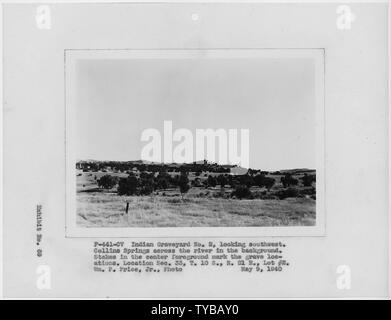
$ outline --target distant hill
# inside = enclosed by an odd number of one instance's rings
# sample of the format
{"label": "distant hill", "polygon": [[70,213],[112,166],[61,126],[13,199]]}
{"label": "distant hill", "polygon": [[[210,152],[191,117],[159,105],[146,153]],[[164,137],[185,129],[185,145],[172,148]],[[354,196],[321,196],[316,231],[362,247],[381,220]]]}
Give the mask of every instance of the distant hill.
{"label": "distant hill", "polygon": [[316,171],[315,169],[299,168],[297,169],[290,169],[278,170],[282,173],[301,174],[299,173],[315,173]]}
{"label": "distant hill", "polygon": [[[236,174],[246,174],[247,171],[260,172],[262,169],[248,169],[235,165],[222,165],[205,160],[198,161],[190,163],[160,163],[141,160],[117,161],[96,160],[92,159],[88,159],[84,160],[78,160],[76,163],[76,167],[80,169],[84,168],[93,169],[101,169],[105,167],[119,168],[122,171],[131,169],[135,167],[146,166],[153,171],[159,171],[160,166],[174,170],[179,170],[183,168],[188,171],[199,171],[222,172]],[[317,173],[315,169],[301,168],[296,168],[294,169],[285,169],[270,171],[266,171],[262,170],[262,172],[267,173],[267,172],[277,174],[275,173],[287,174],[285,173],[296,174],[301,174],[306,173],[313,174]]]}

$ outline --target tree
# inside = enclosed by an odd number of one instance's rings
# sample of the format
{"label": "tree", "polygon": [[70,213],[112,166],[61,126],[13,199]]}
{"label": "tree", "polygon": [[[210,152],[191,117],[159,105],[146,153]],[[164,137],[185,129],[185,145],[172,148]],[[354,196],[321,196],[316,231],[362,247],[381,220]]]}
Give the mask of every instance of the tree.
{"label": "tree", "polygon": [[179,178],[178,183],[182,199],[183,201],[183,198],[184,194],[188,192],[190,188],[189,184],[189,180],[187,176],[187,174],[183,173],[182,172]]}
{"label": "tree", "polygon": [[139,186],[139,190],[141,195],[147,195],[151,194],[154,190],[155,185],[155,181],[154,174],[150,174],[145,172],[142,172],[140,175]]}
{"label": "tree", "polygon": [[254,177],[254,181],[255,185],[256,185],[262,188],[262,187],[266,187],[269,191],[272,188],[275,183],[275,179],[271,178],[272,177],[267,177],[263,174],[259,174]]}
{"label": "tree", "polygon": [[138,165],[137,169],[141,172],[142,172],[146,171],[147,167],[145,164],[142,164]]}
{"label": "tree", "polygon": [[99,179],[97,180],[99,188],[110,189],[114,187],[117,183],[118,182],[118,178],[114,176],[108,175],[104,175]]}
{"label": "tree", "polygon": [[277,193],[277,196],[282,200],[288,198],[294,198],[298,196],[299,195],[299,191],[295,188],[293,188],[289,187],[289,188],[281,190]]}
{"label": "tree", "polygon": [[209,175],[207,180],[208,184],[208,186],[215,187],[217,185],[217,181],[216,178],[211,175]]}
{"label": "tree", "polygon": [[254,178],[251,176],[247,174],[243,175],[239,175],[238,177],[239,183],[240,185],[244,185],[248,187],[249,189],[253,184],[254,186]]}
{"label": "tree", "polygon": [[261,174],[259,174],[255,176],[254,179],[254,184],[260,187],[263,187],[264,184],[264,180],[265,176]]}
{"label": "tree", "polygon": [[239,199],[243,199],[244,198],[248,199],[252,199],[253,197],[252,193],[249,188],[245,185],[236,185],[234,190],[231,194],[231,196],[235,196]]}
{"label": "tree", "polygon": [[217,181],[221,188],[225,188],[224,187],[228,182],[228,180],[226,176],[224,175],[220,175],[217,177]]}
{"label": "tree", "polygon": [[309,175],[306,173],[304,173],[304,175],[301,179],[303,183],[303,185],[307,187],[312,186],[312,183],[315,182],[316,182],[316,176],[314,175]]}
{"label": "tree", "polygon": [[272,188],[275,183],[276,180],[273,178],[269,177],[265,177],[264,180],[264,184],[263,182],[264,187],[266,187],[269,191]]}
{"label": "tree", "polygon": [[234,179],[232,175],[228,175],[227,178],[227,183],[225,183],[231,186],[229,187],[234,187],[235,183]]}
{"label": "tree", "polygon": [[170,177],[168,173],[164,172],[160,172],[158,176],[156,178],[156,187],[159,189],[163,189],[163,190],[168,188],[169,186]]}
{"label": "tree", "polygon": [[152,183],[144,183],[144,184],[140,186],[140,195],[148,195],[152,194],[154,190],[153,185]]}
{"label": "tree", "polygon": [[196,178],[192,181],[192,185],[195,187],[200,187],[202,186],[201,181],[201,179],[200,178]]}
{"label": "tree", "polygon": [[289,173],[286,173],[284,177],[281,177],[281,183],[283,184],[284,188],[291,186],[294,186],[298,184],[298,180],[292,177],[293,176]]}
{"label": "tree", "polygon": [[137,178],[134,174],[130,174],[127,178],[122,178],[119,180],[118,189],[118,194],[121,195],[133,195],[137,194],[139,184],[139,180]]}

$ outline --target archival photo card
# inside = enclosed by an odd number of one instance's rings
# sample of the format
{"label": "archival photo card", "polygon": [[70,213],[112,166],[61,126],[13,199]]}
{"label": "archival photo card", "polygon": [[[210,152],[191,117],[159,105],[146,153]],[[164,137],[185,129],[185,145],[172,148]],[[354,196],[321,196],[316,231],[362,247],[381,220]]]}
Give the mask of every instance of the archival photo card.
{"label": "archival photo card", "polygon": [[[6,298],[181,299],[360,298],[390,297],[389,122],[389,5],[384,3],[299,3],[184,1],[94,1],[90,3],[28,3],[2,5],[2,51],[3,150],[2,247],[3,292]],[[193,306],[170,315],[162,303],[146,311],[151,317],[214,316],[209,309]],[[231,316],[236,308],[227,302],[224,310]]]}
{"label": "archival photo card", "polygon": [[67,86],[66,90],[67,134],[67,221],[70,235],[119,235],[136,236],[142,234],[210,235],[215,236],[237,234],[260,236],[270,233],[281,235],[321,235],[324,228],[323,186],[323,123],[324,49],[258,49],[218,50],[65,50]]}

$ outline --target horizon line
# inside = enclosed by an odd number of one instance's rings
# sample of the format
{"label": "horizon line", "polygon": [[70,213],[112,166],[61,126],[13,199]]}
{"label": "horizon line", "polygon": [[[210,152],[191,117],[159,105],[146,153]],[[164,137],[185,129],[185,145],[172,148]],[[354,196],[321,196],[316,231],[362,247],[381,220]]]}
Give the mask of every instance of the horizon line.
{"label": "horizon line", "polygon": [[316,168],[304,167],[295,167],[280,169],[270,169],[266,170],[262,169],[255,169],[250,167],[248,168],[241,167],[239,164],[218,164],[220,163],[210,161],[206,159],[193,161],[194,162],[187,162],[179,163],[173,162],[169,163],[165,162],[154,162],[146,160],[110,160],[82,159],[78,159],[77,158],[76,163],[84,161],[85,162],[144,162],[145,164],[166,165],[170,165],[177,164],[175,165],[193,164],[197,162],[203,161],[205,160],[210,164],[216,164],[219,166],[235,166],[240,168],[264,171],[273,171],[294,170],[309,170],[316,171]]}

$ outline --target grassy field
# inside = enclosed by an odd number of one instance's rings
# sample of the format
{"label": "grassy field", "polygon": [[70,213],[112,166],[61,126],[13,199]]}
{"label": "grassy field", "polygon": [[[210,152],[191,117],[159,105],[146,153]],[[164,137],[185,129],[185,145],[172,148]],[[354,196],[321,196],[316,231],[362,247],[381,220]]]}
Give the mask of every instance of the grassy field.
{"label": "grassy field", "polygon": [[[77,222],[79,226],[90,227],[230,227],[261,226],[308,226],[315,225],[315,207],[316,201],[310,198],[289,198],[282,200],[264,200],[260,199],[244,200],[217,198],[212,195],[220,191],[219,187],[208,189],[207,194],[205,188],[191,188],[182,201],[178,190],[172,189],[146,196],[119,196],[114,189],[110,191],[99,190],[95,180],[108,173],[95,172],[97,173],[84,172],[77,175]],[[125,214],[126,202],[129,202],[129,212]],[[114,175],[122,177],[127,175],[119,173]],[[228,187],[225,192],[229,193],[231,191]]]}

